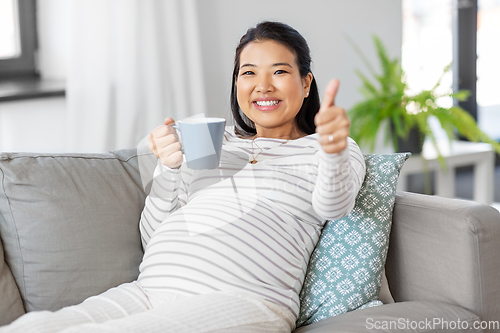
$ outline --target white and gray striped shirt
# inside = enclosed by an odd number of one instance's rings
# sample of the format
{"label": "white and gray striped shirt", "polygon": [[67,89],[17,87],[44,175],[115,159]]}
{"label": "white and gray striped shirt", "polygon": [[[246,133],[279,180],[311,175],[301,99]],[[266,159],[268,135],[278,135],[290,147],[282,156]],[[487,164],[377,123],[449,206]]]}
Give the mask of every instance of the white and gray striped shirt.
{"label": "white and gray striped shirt", "polygon": [[289,142],[280,139],[257,138],[253,144],[254,156],[263,149],[256,164],[249,164],[252,154],[252,141],[239,138],[234,132],[234,127],[228,126],[225,133],[220,169],[192,171],[183,164],[179,170],[173,170],[160,164],[156,167],[152,188],[141,217],[140,228],[145,254],[140,269],[139,281],[145,289],[192,295],[221,291],[243,293],[266,299],[286,307],[297,317],[299,310],[299,294],[305,275],[309,258],[318,240],[325,220],[341,218],[351,210],[365,174],[364,158],[355,142],[349,138],[348,148],[339,154],[326,154],[317,141],[317,133]]}

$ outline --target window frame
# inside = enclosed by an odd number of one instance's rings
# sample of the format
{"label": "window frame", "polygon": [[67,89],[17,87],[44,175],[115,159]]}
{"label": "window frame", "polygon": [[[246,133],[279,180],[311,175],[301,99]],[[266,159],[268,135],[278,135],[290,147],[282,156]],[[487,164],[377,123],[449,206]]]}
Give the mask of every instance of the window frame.
{"label": "window frame", "polygon": [[1,59],[0,62],[0,75],[2,78],[23,77],[38,77],[38,73],[36,57],[38,42],[36,27],[36,0],[17,0],[18,7],[19,25],[20,37],[21,55],[15,58]]}
{"label": "window frame", "polygon": [[467,101],[461,101],[455,100],[454,103],[469,112],[477,122],[477,26],[478,0],[455,0],[454,3],[452,26],[453,34],[453,91],[457,91],[465,89],[470,91],[470,95]]}

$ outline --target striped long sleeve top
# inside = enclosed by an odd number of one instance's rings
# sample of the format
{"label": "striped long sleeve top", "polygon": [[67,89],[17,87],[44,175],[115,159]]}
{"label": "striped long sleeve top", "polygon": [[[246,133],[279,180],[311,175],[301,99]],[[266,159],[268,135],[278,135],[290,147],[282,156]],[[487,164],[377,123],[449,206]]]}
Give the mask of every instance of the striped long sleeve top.
{"label": "striped long sleeve top", "polygon": [[[305,275],[309,258],[318,240],[326,220],[343,217],[351,210],[365,174],[364,158],[355,142],[349,138],[348,148],[338,154],[326,154],[318,143],[316,134],[289,141],[268,138],[242,139],[236,135],[232,126],[228,126],[225,131],[220,167],[212,170],[190,170],[183,164],[180,169],[173,170],[159,163],[155,171],[152,187],[140,220],[140,231],[145,252],[138,280],[146,290],[178,293],[184,295],[194,295],[220,291],[242,293],[274,302],[288,308],[296,318],[299,311],[299,294]],[[255,165],[248,162],[262,150]]]}

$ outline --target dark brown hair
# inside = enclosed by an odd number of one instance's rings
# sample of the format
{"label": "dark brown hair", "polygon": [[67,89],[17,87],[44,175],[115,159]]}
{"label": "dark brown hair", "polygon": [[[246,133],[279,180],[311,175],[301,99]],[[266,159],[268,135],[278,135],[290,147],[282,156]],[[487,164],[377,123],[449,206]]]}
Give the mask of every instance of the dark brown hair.
{"label": "dark brown hair", "polygon": [[[236,49],[232,81],[232,86],[230,99],[233,117],[236,123],[235,130],[237,134],[244,135],[252,135],[256,134],[255,124],[240,109],[237,99],[237,90],[236,85],[240,64],[240,59],[241,53],[245,46],[251,42],[271,40],[281,43],[291,51],[295,56],[299,69],[301,77],[305,78],[308,73],[312,73],[310,68],[311,64],[310,50],[305,39],[301,36],[299,32],[284,23],[265,21],[248,30],[242,37],[239,44]],[[296,116],[295,121],[298,129],[302,132],[309,134],[315,133],[315,129],[314,118],[320,107],[320,101],[316,82],[313,76],[309,92],[309,96],[305,98],[301,108]]]}

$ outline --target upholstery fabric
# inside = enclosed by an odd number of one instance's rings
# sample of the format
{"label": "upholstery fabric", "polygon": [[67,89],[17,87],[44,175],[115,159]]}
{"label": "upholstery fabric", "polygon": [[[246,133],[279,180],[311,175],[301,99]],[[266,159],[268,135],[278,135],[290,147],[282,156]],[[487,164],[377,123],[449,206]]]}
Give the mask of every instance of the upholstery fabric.
{"label": "upholstery fabric", "polygon": [[[499,322],[500,318],[500,264],[498,247],[500,238],[500,214],[495,208],[471,201],[428,196],[414,193],[400,192],[397,196],[397,204],[394,210],[394,219],[398,221],[391,230],[390,249],[387,259],[386,272],[393,298],[397,303],[412,300],[427,300],[436,302],[456,304],[473,312],[480,316],[482,320]],[[500,330],[491,330],[492,333]]]}
{"label": "upholstery fabric", "polygon": [[54,310],[83,301],[87,297],[97,294],[122,283],[135,280],[138,275],[138,267],[143,255],[138,226],[140,215],[144,205],[145,195],[140,177],[136,150],[125,150],[114,153],[92,154],[24,154],[5,153],[0,155],[0,231],[5,251],[5,259],[11,269],[27,311],[38,310]]}
{"label": "upholstery fabric", "polygon": [[355,206],[351,212],[344,218],[328,222],[324,228],[318,244],[311,256],[304,284],[300,295],[301,305],[297,326],[308,324],[362,307],[369,307],[382,304],[378,299],[388,247],[392,218],[392,212],[394,203],[399,172],[410,153],[396,153],[387,155],[365,155],[366,169],[366,176],[357,197]]}
{"label": "upholstery fabric", "polygon": [[4,260],[3,244],[0,239],[0,312],[0,326],[10,323],[13,320],[25,313],[19,291],[12,275],[10,269]]}
{"label": "upholstery fabric", "polygon": [[[351,333],[367,332],[380,333],[408,332],[415,333],[455,333],[484,332],[480,329],[474,329],[474,323],[480,322],[480,318],[475,314],[470,311],[458,306],[444,303],[412,301],[412,302],[393,303],[361,310],[353,311],[337,316],[331,317],[312,324],[303,326],[294,331],[294,333],[330,333],[334,332]],[[460,321],[460,325],[456,324]]]}

